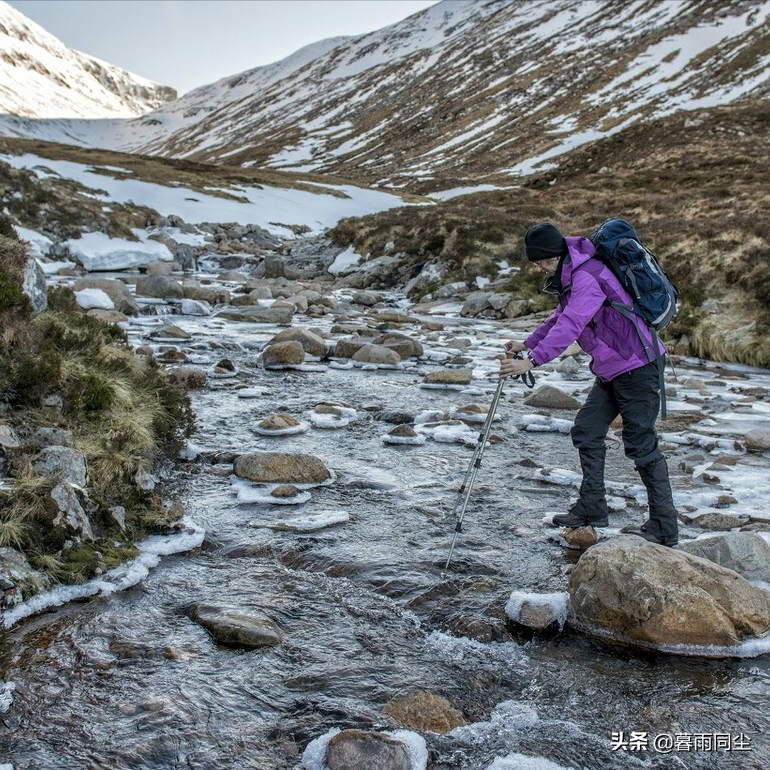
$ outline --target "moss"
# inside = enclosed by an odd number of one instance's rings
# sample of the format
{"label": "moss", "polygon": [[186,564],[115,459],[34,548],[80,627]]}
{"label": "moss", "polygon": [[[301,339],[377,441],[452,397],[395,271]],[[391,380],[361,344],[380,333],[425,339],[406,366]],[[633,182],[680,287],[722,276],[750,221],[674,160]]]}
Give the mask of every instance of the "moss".
{"label": "moss", "polygon": [[58,566],[52,572],[49,576],[58,581],[70,584],[84,583],[102,573],[118,566],[125,561],[138,555],[139,551],[135,545],[117,542],[117,544],[107,542],[97,543],[87,542],[62,552]]}

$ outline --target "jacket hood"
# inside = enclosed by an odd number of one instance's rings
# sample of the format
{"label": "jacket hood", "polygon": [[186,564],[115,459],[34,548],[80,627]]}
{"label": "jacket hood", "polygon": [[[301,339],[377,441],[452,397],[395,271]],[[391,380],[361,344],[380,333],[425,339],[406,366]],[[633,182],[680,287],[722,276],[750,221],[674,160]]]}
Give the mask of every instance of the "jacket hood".
{"label": "jacket hood", "polygon": [[596,249],[590,240],[585,237],[565,237],[568,250],[568,259],[565,259],[562,269],[561,279],[562,285],[566,287],[571,281],[572,273],[596,254]]}

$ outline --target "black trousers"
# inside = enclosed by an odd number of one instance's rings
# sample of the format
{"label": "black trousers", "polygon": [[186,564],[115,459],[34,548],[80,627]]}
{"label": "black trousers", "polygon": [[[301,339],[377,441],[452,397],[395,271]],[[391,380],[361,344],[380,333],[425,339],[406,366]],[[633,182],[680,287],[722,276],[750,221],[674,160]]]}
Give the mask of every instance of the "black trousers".
{"label": "black trousers", "polygon": [[620,414],[623,420],[622,435],[625,453],[639,467],[655,462],[663,457],[659,447],[655,424],[660,408],[660,389],[658,363],[654,362],[623,374],[610,381],[596,380],[585,403],[577,414],[571,433],[573,444],[577,449],[604,449],[604,440],[612,422]]}

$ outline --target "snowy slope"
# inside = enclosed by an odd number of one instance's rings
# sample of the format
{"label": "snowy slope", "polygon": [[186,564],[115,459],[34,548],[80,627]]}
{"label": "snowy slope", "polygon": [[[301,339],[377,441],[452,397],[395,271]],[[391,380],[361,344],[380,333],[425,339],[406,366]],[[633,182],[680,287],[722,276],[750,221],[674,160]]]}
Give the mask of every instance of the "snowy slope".
{"label": "snowy slope", "polygon": [[34,118],[76,117],[81,118],[132,117],[148,112],[177,97],[174,90],[157,84],[65,46],[62,42],[6,3],[0,1],[0,112]]}
{"label": "snowy slope", "polygon": [[615,132],[639,120],[731,102],[747,94],[767,94],[770,82],[770,0],[664,0],[446,0],[398,23],[368,35],[320,42],[268,68],[260,68],[197,90],[141,119],[92,123],[0,121],[1,133],[242,166],[265,165],[283,169],[332,173],[370,184],[425,191],[468,186],[466,182],[505,183],[502,179],[544,169],[556,157],[577,146]]}
{"label": "snowy slope", "polygon": [[233,222],[258,225],[278,235],[293,237],[292,225],[304,227],[312,235],[334,226],[341,218],[366,215],[405,205],[405,200],[391,192],[366,189],[351,185],[338,185],[304,182],[304,189],[265,185],[228,185],[218,191],[228,193],[229,197],[203,193],[180,184],[165,185],[136,178],[131,170],[41,157],[29,153],[14,155],[0,153],[0,172],[3,166],[31,171],[38,179],[50,182],[73,181],[82,186],[82,194],[107,205],[118,203],[147,207],[164,216],[175,215],[189,223],[214,222]]}

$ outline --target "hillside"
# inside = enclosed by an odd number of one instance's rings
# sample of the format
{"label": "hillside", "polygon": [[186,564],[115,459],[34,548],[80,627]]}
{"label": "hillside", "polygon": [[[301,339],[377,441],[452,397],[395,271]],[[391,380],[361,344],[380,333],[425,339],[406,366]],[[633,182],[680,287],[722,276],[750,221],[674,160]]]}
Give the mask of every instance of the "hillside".
{"label": "hillside", "polygon": [[366,184],[425,192],[483,183],[510,184],[511,178],[547,168],[559,154],[647,119],[730,103],[748,94],[766,94],[770,75],[770,1],[755,0],[738,3],[728,0],[651,2],[647,0],[598,1],[554,0],[461,2],[447,0],[391,26],[368,35],[320,42],[273,66],[253,70],[195,91],[141,119],[103,123],[66,122],[38,123],[5,122],[3,132],[217,163],[339,174]]}
{"label": "hillside", "polygon": [[16,224],[40,232],[56,240],[81,237],[82,232],[103,232],[114,238],[137,239],[133,229],[155,224],[160,217],[175,216],[193,225],[203,222],[237,222],[257,225],[280,236],[292,238],[298,233],[316,233],[332,226],[344,217],[367,214],[420,199],[389,192],[365,189],[339,178],[309,174],[301,175],[272,170],[234,168],[65,145],[0,137],[0,205]]}
{"label": "hillside", "polygon": [[[609,138],[574,151],[559,168],[529,178],[520,188],[457,197],[430,208],[416,207],[343,222],[332,232],[339,245],[354,245],[357,252],[375,258],[385,253],[388,241],[412,257],[403,277],[413,277],[430,264],[441,264],[451,270],[446,279],[474,280],[477,275],[496,276],[498,260],[523,265],[523,234],[531,223],[548,218],[569,234],[590,234],[606,217],[621,216],[631,220],[648,246],[657,254],[682,291],[682,308],[674,325],[668,330],[668,340],[682,340],[682,348],[701,356],[770,367],[770,146],[770,101],[756,100],[659,119],[647,125],[632,126]],[[540,280],[529,268],[510,280],[507,290],[529,297]]]}
{"label": "hillside", "polygon": [[6,3],[0,1],[0,113],[8,113],[26,119],[51,118],[127,118],[143,114],[176,98],[176,92],[167,86],[162,86],[95,58],[69,48],[57,38]]}

